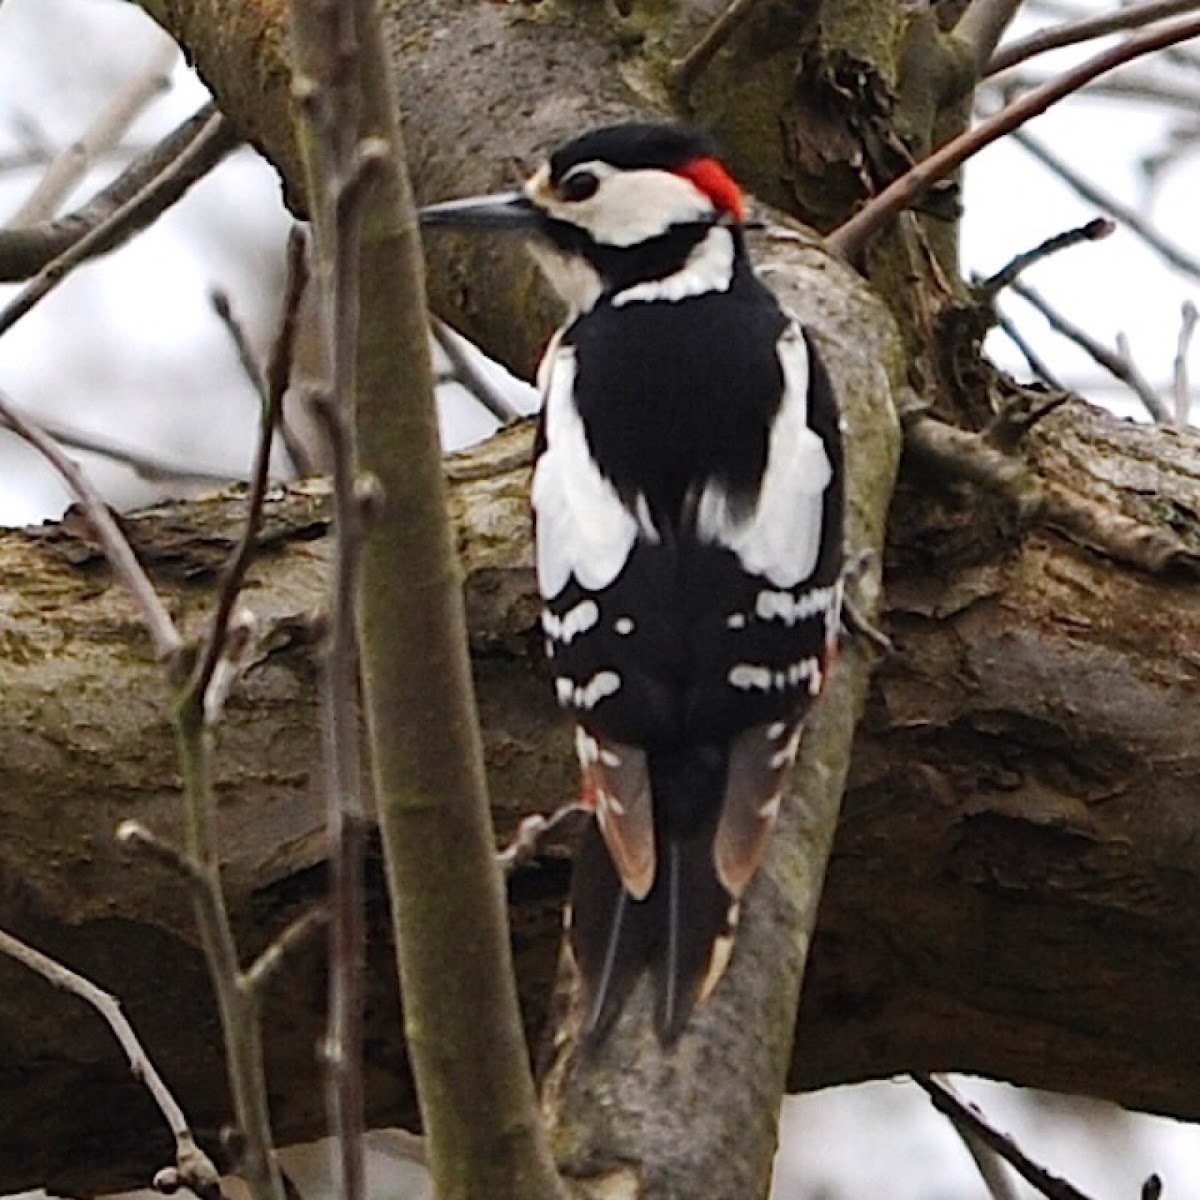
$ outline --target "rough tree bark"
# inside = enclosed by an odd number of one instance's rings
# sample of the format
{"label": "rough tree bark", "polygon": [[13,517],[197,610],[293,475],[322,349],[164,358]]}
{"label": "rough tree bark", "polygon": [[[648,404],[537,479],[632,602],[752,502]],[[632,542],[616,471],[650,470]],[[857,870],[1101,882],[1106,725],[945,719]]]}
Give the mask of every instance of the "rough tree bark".
{"label": "rough tree bark", "polygon": [[[1033,476],[1058,503],[1033,512],[958,476],[915,439],[904,470],[887,558],[887,617],[898,651],[877,670],[861,727],[800,1017],[789,1085],[799,1089],[917,1069],[967,1069],[1190,1117],[1200,1116],[1194,989],[1200,982],[1200,944],[1191,926],[1200,873],[1192,813],[1200,766],[1195,737],[1200,609],[1193,583],[1200,554],[1200,439],[1188,432],[1136,429],[1072,403],[1037,424],[1024,445]],[[109,835],[129,815],[167,834],[177,827],[175,771],[155,666],[77,521],[62,526],[0,538],[0,828],[0,922],[117,992],[202,1129],[224,1118],[219,1048],[186,898],[158,869],[121,858]],[[497,186],[564,133],[601,120],[672,111],[662,74],[719,4],[636,5],[625,19],[599,4],[408,0],[391,6],[391,27],[416,182],[428,198]],[[765,199],[830,226],[868,185],[961,120],[962,58],[928,15],[827,1],[816,26],[813,5],[764,3],[696,87],[694,111],[723,138],[742,177]],[[228,876],[248,953],[321,891],[321,848],[311,609],[325,564],[323,494],[313,485],[276,502],[250,597],[270,632],[223,734],[221,789]],[[525,524],[528,430],[516,430],[451,465],[496,819],[502,838],[526,812],[551,808],[575,787],[569,749],[540,666]],[[93,1014],[0,961],[0,1186],[83,1190],[142,1180],[164,1158],[155,1118]],[[931,218],[907,222],[873,252],[868,269],[905,333],[908,373],[940,414],[977,427],[1002,386],[977,360],[980,319],[953,281],[953,224]],[[295,184],[277,4],[158,0],[145,4],[182,40],[226,110]],[[552,314],[517,248],[474,245],[435,263],[434,301],[514,365],[529,367]],[[313,1058],[325,992],[316,955],[298,959],[273,995],[267,1018],[278,1131],[285,1139],[313,1135],[323,1120]],[[238,504],[229,498],[153,511],[129,524],[178,612],[196,621],[235,532]],[[527,1025],[544,1030],[555,972],[565,847],[512,881],[514,935]],[[379,942],[368,1024],[372,1118],[409,1123],[415,1110],[403,1057],[390,960]],[[384,897],[375,895],[374,926],[382,937]]]}

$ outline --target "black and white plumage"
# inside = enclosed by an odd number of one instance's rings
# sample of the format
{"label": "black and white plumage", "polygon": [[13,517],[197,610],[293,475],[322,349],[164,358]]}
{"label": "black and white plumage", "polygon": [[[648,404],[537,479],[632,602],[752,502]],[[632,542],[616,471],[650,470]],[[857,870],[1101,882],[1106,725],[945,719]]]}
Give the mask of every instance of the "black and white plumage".
{"label": "black and white plumage", "polygon": [[753,273],[743,247],[741,195],[702,134],[675,127],[627,124],[593,131],[559,149],[519,193],[433,206],[423,214],[429,223],[513,224],[533,231],[535,255],[572,310],[545,354],[538,376],[544,402],[532,483],[538,584],[545,603],[542,625],[559,703],[574,715],[584,801],[596,817],[577,858],[571,905],[571,938],[585,993],[587,1033],[598,1037],[608,1028],[640,974],[648,968],[655,982],[658,1035],[669,1045],[720,979],[731,951],[741,897],[762,859],[795,760],[804,716],[819,693],[836,651],[842,590],[842,453],[837,404],[814,344]]}

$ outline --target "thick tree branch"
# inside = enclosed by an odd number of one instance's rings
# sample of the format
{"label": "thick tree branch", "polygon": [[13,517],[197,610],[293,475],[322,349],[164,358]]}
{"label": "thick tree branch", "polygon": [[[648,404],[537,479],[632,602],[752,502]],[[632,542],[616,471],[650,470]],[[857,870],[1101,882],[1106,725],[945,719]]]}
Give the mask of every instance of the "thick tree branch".
{"label": "thick tree branch", "polygon": [[[1151,574],[1058,525],[987,518],[992,491],[909,457],[889,555],[889,628],[898,651],[876,670],[831,862],[789,1077],[793,1089],[920,1069],[972,1071],[1197,1118],[1200,1074],[1168,1049],[1200,1038],[1200,1018],[1188,999],[1200,985],[1200,959],[1185,920],[1200,886],[1189,830],[1200,771],[1192,731],[1200,605],[1186,562]],[[169,728],[155,699],[161,673],[138,647],[137,619],[119,588],[98,586],[95,547],[72,525],[0,538],[0,572],[21,582],[0,614],[0,638],[23,651],[0,655],[0,821],[0,921],[117,990],[166,1075],[187,1095],[201,1133],[225,1119],[227,1100],[211,1063],[212,1013],[186,895],[160,873],[136,871],[96,832],[132,815],[169,836],[178,828]],[[249,574],[262,636],[243,684],[230,698],[217,777],[225,877],[248,954],[324,895],[321,780],[313,702],[314,648],[308,617],[327,571],[326,510],[316,483],[268,497],[260,554]],[[496,822],[502,843],[532,811],[552,811],[575,790],[569,745],[541,668],[527,535],[528,423],[449,464]],[[0,986],[0,1028],[43,1031],[13,1047],[0,1082],[0,1180],[13,1189],[48,1181],[70,1193],[135,1182],[170,1150],[146,1135],[155,1123],[71,1016],[32,1001],[18,972]],[[1037,424],[1026,445],[1040,487],[1164,537],[1200,558],[1200,445],[1194,432],[1121,423],[1074,403]],[[126,526],[173,610],[198,629],[204,600],[241,529],[242,497],[151,510]],[[320,958],[311,950],[292,959],[265,1000],[269,1058],[290,1086],[275,1095],[277,1128],[286,1141],[310,1138],[325,1122],[311,1054],[325,1019]],[[537,865],[516,870],[510,883],[516,953],[528,1026],[544,1029],[555,974],[566,846],[554,837]],[[383,891],[375,875],[367,1088],[373,1122],[413,1125],[416,1110],[398,1033]],[[4,1137],[38,1115],[45,1139]],[[111,1149],[107,1164],[85,1150],[99,1139]],[[61,701],[46,705],[48,679]]]}
{"label": "thick tree branch", "polygon": [[1022,0],[972,0],[954,28],[955,37],[970,50],[979,76],[983,75],[1001,38],[1020,8]]}

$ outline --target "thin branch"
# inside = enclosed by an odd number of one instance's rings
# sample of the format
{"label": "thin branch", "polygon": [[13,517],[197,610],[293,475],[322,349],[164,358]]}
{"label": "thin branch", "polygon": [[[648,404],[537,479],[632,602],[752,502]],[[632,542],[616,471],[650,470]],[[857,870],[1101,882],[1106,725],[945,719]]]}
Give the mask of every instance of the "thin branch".
{"label": "thin branch", "polygon": [[966,1125],[950,1118],[951,1125],[970,1155],[976,1166],[992,1200],[1022,1200],[1003,1158]]}
{"label": "thin branch", "polygon": [[728,6],[713,22],[693,46],[671,66],[671,81],[676,94],[685,104],[699,76],[719,50],[725,45],[736,30],[750,14],[758,0],[731,0]]}
{"label": "thin branch", "polygon": [[178,46],[168,38],[163,37],[142,70],[109,100],[82,135],[61,151],[53,160],[31,193],[8,223],[14,226],[25,226],[50,219],[98,158],[112,151],[132,123],[153,100],[169,88],[171,70],[179,56]]}
{"label": "thin branch", "polygon": [[[469,662],[459,569],[448,514],[433,395],[421,247],[384,37],[374,0],[331,6],[311,0],[292,0],[292,45],[300,103],[310,107],[320,98],[330,58],[356,93],[346,97],[362,116],[351,137],[341,136],[341,172],[367,139],[386,142],[387,164],[367,195],[362,248],[355,412],[362,463],[382,482],[388,500],[364,555],[359,609],[363,652],[365,713],[404,997],[404,1017],[436,1192],[501,1200],[547,1200],[563,1196],[540,1117],[518,1010],[502,883],[497,867]],[[329,172],[323,139],[302,128],[308,195],[314,199],[318,239],[337,236],[330,202],[346,175]],[[329,41],[319,19],[323,8],[354,12],[355,45]]]}
{"label": "thin branch", "polygon": [[[1175,108],[1185,115],[1192,116],[1200,105],[1200,90],[1180,81],[1168,79],[1160,72],[1131,65],[1087,83],[1086,93],[1089,100],[1104,99],[1122,102],[1129,100],[1141,100],[1161,106]],[[1046,73],[1015,70],[1002,80],[990,85],[1002,98],[1005,103],[1024,92],[1041,86],[1058,77],[1057,72]]]}
{"label": "thin branch", "polygon": [[258,955],[245,971],[246,984],[252,990],[261,994],[277,976],[289,957],[295,954],[316,932],[327,924],[330,918],[329,910],[322,906],[303,913],[287,925]]}
{"label": "thin branch", "polygon": [[238,659],[235,647],[229,645],[230,625],[245,576],[253,559],[269,480],[269,471],[274,432],[280,417],[283,396],[267,390],[264,382],[264,401],[261,411],[257,447],[251,473],[245,522],[241,538],[222,580],[213,617],[190,686],[206,712],[206,718],[211,724],[219,713],[209,701],[209,690],[221,660]]}
{"label": "thin branch", "polygon": [[192,890],[195,913],[217,1003],[225,1044],[227,1075],[235,1114],[239,1163],[253,1200],[285,1200],[282,1179],[274,1151],[263,1051],[259,998],[242,973],[230,916],[223,896],[216,830],[217,806],[212,767],[213,730],[200,695],[186,683],[173,694],[172,715],[185,804],[186,854],[180,858],[197,881]]}
{"label": "thin branch", "polygon": [[987,66],[985,77],[994,76],[1040,54],[1117,32],[1141,28],[1153,22],[1193,11],[1200,7],[1200,0],[1153,0],[1147,3],[1130,5],[1102,15],[1071,21],[1057,26],[1042,28],[1029,35],[1000,48]]}
{"label": "thin branch", "polygon": [[214,113],[180,154],[140,191],[81,237],[37,274],[0,313],[0,334],[4,333],[56,287],[75,268],[91,257],[118,244],[133,231],[141,229],[179,198],[195,180],[216,165],[232,147],[230,125],[222,115]]}
{"label": "thin branch", "polygon": [[1188,364],[1188,356],[1198,317],[1197,306],[1189,300],[1183,303],[1181,315],[1181,323],[1178,339],[1173,371],[1173,376],[1176,423],[1185,427],[1190,422],[1191,402],[1191,391]]}
{"label": "thin branch", "polygon": [[[93,1007],[109,1026],[127,1057],[132,1074],[145,1085],[166,1121],[175,1140],[176,1164],[171,1169],[176,1185],[185,1185],[204,1200],[222,1200],[220,1177],[212,1161],[196,1144],[185,1114],[154,1066],[121,1008],[119,1000],[87,979],[0,929],[0,951],[41,976],[54,986],[78,997]],[[159,1172],[155,1182],[164,1177],[164,1172]]]}
{"label": "thin branch", "polygon": [[536,858],[551,834],[567,823],[581,816],[583,812],[579,803],[575,802],[560,806],[548,817],[535,813],[520,820],[514,839],[497,854],[497,860],[505,876],[509,877],[520,867]]}
{"label": "thin branch", "polygon": [[309,283],[309,273],[306,236],[301,226],[294,225],[289,234],[286,257],[287,267],[283,302],[277,332],[269,355],[266,372],[268,398],[278,397],[280,409],[280,432],[295,474],[303,478],[313,473],[313,466],[303,442],[291,429],[284,403],[291,381],[295,360],[302,302]]}
{"label": "thin branch", "polygon": [[18,407],[16,411],[28,421],[34,421],[54,441],[67,448],[95,455],[128,468],[140,478],[149,482],[176,481],[223,485],[237,478],[239,472],[214,466],[203,467],[180,462],[174,463],[142,450],[63,423],[43,419],[39,420]]}
{"label": "thin branch", "polygon": [[[1118,332],[1115,337],[1115,341],[1118,359],[1122,364],[1128,376],[1127,383],[1143,401],[1151,415],[1157,423],[1172,423],[1167,406],[1158,396],[1157,391],[1137,365],[1128,336],[1123,332]],[[1146,399],[1153,395],[1157,403],[1153,409]],[[1160,412],[1166,414],[1161,418],[1155,414]]]}
{"label": "thin branch", "polygon": [[221,119],[214,129],[215,108],[210,102],[127,168],[117,178],[83,206],[67,216],[32,227],[0,229],[0,282],[18,282],[30,279],[103,226],[105,233],[88,241],[85,256],[92,257],[111,251],[154,221],[241,143],[231,124]]}
{"label": "thin branch", "polygon": [[209,881],[199,862],[134,819],[126,819],[119,824],[114,835],[117,844],[139,851],[177,875],[180,879],[193,893],[206,891],[209,886]]}
{"label": "thin branch", "polygon": [[521,418],[521,414],[483,372],[465,346],[465,339],[442,320],[434,318],[431,323],[432,333],[438,345],[449,361],[453,378],[463,385],[484,407],[503,424],[509,424]]}
{"label": "thin branch", "polygon": [[1049,1200],[1090,1200],[1087,1196],[1064,1179],[1041,1167],[1026,1155],[1010,1136],[1001,1133],[988,1123],[974,1106],[963,1100],[939,1077],[923,1074],[914,1074],[913,1079],[929,1096],[935,1108],[948,1117],[958,1126],[965,1128],[1014,1167],[1018,1174]]}
{"label": "thin branch", "polygon": [[1023,272],[1049,256],[1082,243],[1100,240],[1109,236],[1115,231],[1116,225],[1108,218],[1096,218],[1081,226],[1058,233],[1046,239],[1030,250],[1018,254],[1002,269],[975,286],[974,290],[982,300],[991,301],[1001,291],[1012,284]]}
{"label": "thin branch", "polygon": [[969,49],[975,62],[977,71],[982,75],[1005,31],[1021,6],[1023,0],[972,0],[953,29],[957,41]]}
{"label": "thin branch", "polygon": [[1179,567],[1200,574],[1200,563],[1180,537],[1144,524],[1105,505],[1083,499],[1048,481],[1039,482],[1020,460],[993,447],[984,436],[951,426],[915,407],[901,414],[904,424],[906,452],[951,477],[973,482],[1009,499],[1024,520],[1038,520],[1046,526],[1059,529],[1076,542],[1154,575]]}
{"label": "thin branch", "polygon": [[1174,268],[1200,280],[1200,261],[1172,243],[1155,230],[1138,212],[1100,189],[1025,131],[1018,131],[1012,136],[1020,146],[1055,174],[1084,199],[1109,213],[1132,231]]}
{"label": "thin branch", "polygon": [[1013,282],[1010,289],[1036,309],[1056,332],[1077,344],[1095,361],[1131,389],[1140,399],[1155,422],[1169,423],[1171,418],[1168,408],[1153,388],[1135,368],[1128,354],[1109,349],[1060,313],[1037,292],[1026,284]]}
{"label": "thin branch", "polygon": [[234,313],[230,296],[226,291],[220,288],[213,288],[209,295],[211,307],[225,329],[234,347],[240,366],[264,409],[268,401],[267,383],[243,324]]}
{"label": "thin branch", "polygon": [[0,394],[0,422],[34,447],[57,472],[84,508],[91,526],[102,546],[114,575],[123,583],[132,596],[152,641],[156,657],[169,662],[175,659],[182,649],[182,640],[170,616],[104,500],[86,476],[46,432],[20,412],[4,395]]}
{"label": "thin branch", "polygon": [[995,313],[997,324],[1024,357],[1033,375],[1055,390],[1061,391],[1065,390],[1062,384],[1033,348],[1013,321],[1004,312],[997,309]]}
{"label": "thin branch", "polygon": [[341,1200],[361,1200],[365,1190],[362,1010],[365,964],[363,863],[367,828],[359,721],[360,661],[357,621],[358,593],[369,499],[359,491],[355,412],[360,335],[360,251],[366,207],[390,148],[380,137],[363,136],[367,123],[361,119],[361,6],[320,4],[312,0],[292,0],[290,7],[297,76],[293,86],[304,120],[307,180],[314,211],[314,255],[318,271],[320,332],[331,374],[329,390],[314,397],[314,411],[322,425],[332,457],[334,545],[329,607],[329,641],[322,661],[321,718],[327,789],[327,834],[330,867],[329,1010],[322,1052],[326,1075],[326,1104],[336,1149],[338,1189]]}
{"label": "thin branch", "polygon": [[1200,34],[1200,17],[1193,16],[1170,24],[1152,27],[1099,54],[1053,80],[1024,95],[978,125],[951,139],[895,180],[828,237],[827,243],[833,250],[850,259],[857,255],[871,238],[912,204],[928,187],[952,173],[969,157],[1099,76],[1127,62]]}

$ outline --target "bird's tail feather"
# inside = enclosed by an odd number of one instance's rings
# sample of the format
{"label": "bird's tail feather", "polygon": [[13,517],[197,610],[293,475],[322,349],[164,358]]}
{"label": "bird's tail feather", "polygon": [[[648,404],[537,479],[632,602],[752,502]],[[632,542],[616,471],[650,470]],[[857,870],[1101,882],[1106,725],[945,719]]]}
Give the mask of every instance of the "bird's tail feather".
{"label": "bird's tail feather", "polygon": [[[737,904],[719,881],[712,855],[718,806],[691,795],[689,820],[673,820],[679,809],[672,803],[673,781],[658,770],[655,791],[658,842],[657,865],[653,885],[644,900],[635,900],[623,887],[595,822],[590,825],[576,858],[571,897],[571,942],[582,981],[585,1008],[584,1037],[595,1042],[607,1033],[644,969],[648,969],[655,987],[655,1023],[660,1041],[668,1047],[677,1040],[695,1006],[706,998],[719,979],[729,958]],[[705,785],[719,801],[721,779]]]}

